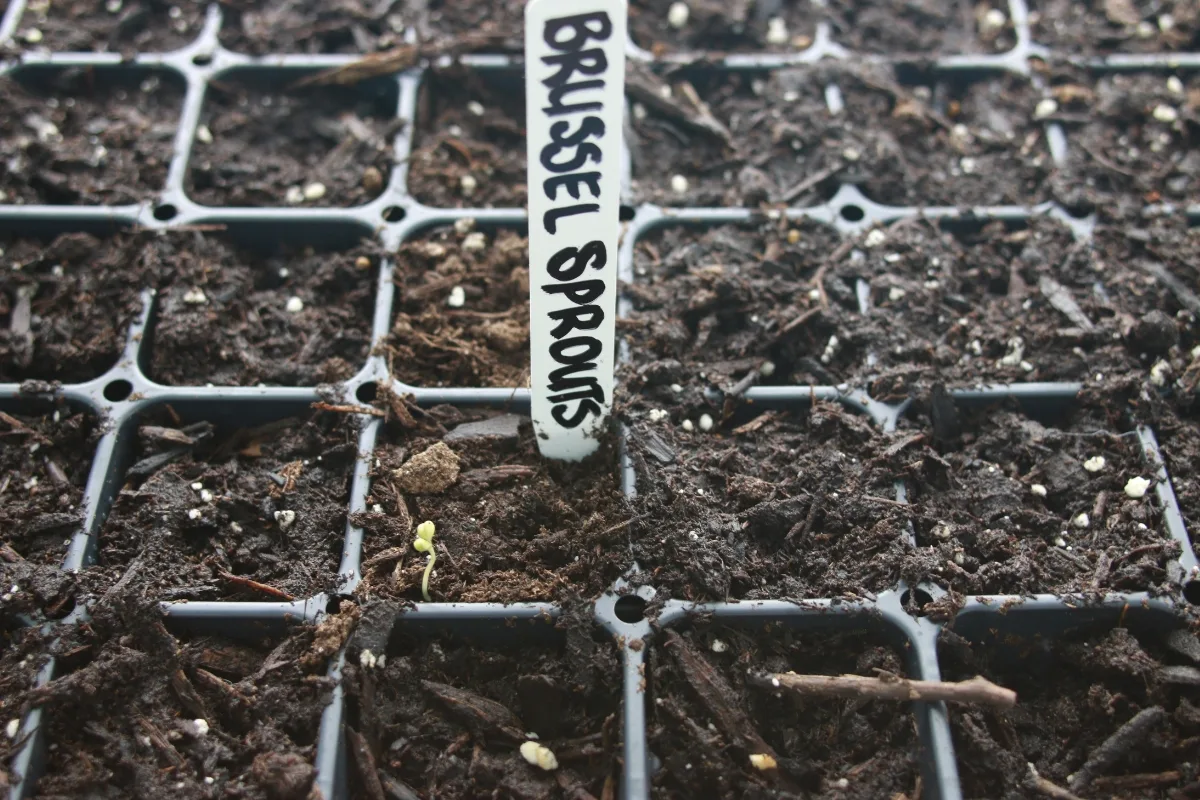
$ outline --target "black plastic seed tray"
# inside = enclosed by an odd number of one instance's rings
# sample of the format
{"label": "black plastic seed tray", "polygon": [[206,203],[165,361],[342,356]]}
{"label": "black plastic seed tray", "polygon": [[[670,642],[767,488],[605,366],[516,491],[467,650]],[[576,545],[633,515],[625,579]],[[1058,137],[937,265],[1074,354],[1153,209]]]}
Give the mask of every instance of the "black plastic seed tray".
{"label": "black plastic seed tray", "polygon": [[[184,189],[207,94],[226,79],[258,79],[276,89],[315,71],[351,63],[355,56],[287,54],[251,57],[227,50],[217,41],[223,15],[213,5],[197,39],[182,49],[165,54],[51,53],[33,47],[26,0],[11,0],[0,26],[0,44],[16,57],[0,66],[0,73],[19,79],[90,68],[100,75],[152,76],[181,86],[183,95],[163,184],[153,191],[153,201],[118,205],[0,205],[0,228],[23,235],[136,228],[155,230],[221,225],[240,238],[263,245],[285,240],[344,247],[357,238],[374,237],[390,251],[428,228],[470,218],[482,226],[523,226],[523,209],[435,208],[421,204],[408,192],[406,176],[423,73],[421,67],[379,80],[398,120],[387,183],[371,202],[347,208],[215,207],[199,203]],[[302,412],[316,401],[368,401],[381,381],[415,396],[417,403],[493,407],[528,413],[527,388],[435,388],[411,386],[392,380],[382,357],[370,355],[352,378],[332,387],[167,386],[150,380],[145,371],[154,345],[155,296],[148,293],[118,362],[90,382],[64,385],[0,384],[0,410],[31,413],[55,403],[92,411],[104,425],[84,491],[83,524],[71,538],[63,562],[64,570],[84,570],[98,558],[97,538],[131,461],[137,426],[147,412],[169,405],[186,418],[234,423],[265,422]],[[623,768],[619,794],[628,800],[648,797],[659,760],[648,745],[645,671],[660,632],[701,616],[735,627],[782,630],[873,631],[904,648],[911,676],[934,681],[941,676],[937,643],[943,624],[905,611],[946,596],[936,584],[898,585],[870,600],[817,599],[695,604],[664,598],[639,579],[636,589],[622,580],[596,602],[596,621],[614,637],[623,662]],[[1103,598],[970,596],[954,621],[957,634],[984,644],[1004,636],[1053,638],[1070,630],[1123,625],[1166,630],[1183,624],[1178,609],[1200,599],[1200,569],[1152,431],[1137,430],[1155,486],[1165,532],[1181,544],[1173,596],[1108,595]],[[1034,207],[896,207],[875,202],[855,185],[844,184],[820,205],[767,212],[746,209],[627,207],[621,262],[622,280],[634,282],[633,247],[640,237],[667,223],[714,225],[783,216],[828,224],[845,236],[916,215],[935,220],[1002,220],[1019,224],[1041,214],[1059,218],[1080,240],[1090,236],[1093,222],[1051,202]],[[1200,53],[1088,56],[1054,52],[1032,39],[1025,0],[1011,0],[1006,13],[1016,44],[1008,53],[940,56],[923,64],[934,76],[988,82],[1008,73],[1043,88],[1031,65],[1037,60],[1065,61],[1097,71],[1200,69]],[[194,602],[165,604],[168,624],[181,629],[257,639],[296,623],[313,623],[325,614],[332,597],[323,594],[291,602]],[[468,635],[502,631],[513,621],[546,622],[559,614],[552,605],[420,604],[400,615],[396,627]],[[925,797],[952,800],[962,796],[946,707],[939,703],[915,703]],[[884,431],[896,429],[907,405],[880,402],[856,387],[771,386],[751,388],[744,398],[765,407],[804,408],[815,399],[839,402],[870,417]],[[892,62],[888,56],[857,54],[839,43],[832,27],[820,23],[808,48],[798,52],[706,56],[709,69],[767,71],[816,62]],[[344,654],[329,673],[336,683],[317,738],[316,788],[324,798],[348,796],[347,751],[342,727],[346,706],[340,679]],[[1076,384],[1026,384],[956,390],[958,405],[1016,402],[1029,409],[1070,407],[1082,387]],[[18,748],[9,767],[13,799],[31,796],[46,753],[41,711],[33,710],[21,722]],[[383,423],[362,415],[349,494],[349,512],[366,511],[371,455]],[[358,583],[364,531],[348,523],[336,575],[328,576],[338,595],[353,596]],[[395,297],[390,261],[382,262],[374,292],[370,339],[377,346],[388,335]],[[520,62],[502,54],[464,57],[469,69],[513,73]],[[691,64],[697,54],[673,53],[657,58],[631,41],[630,58],[653,64]],[[1060,124],[1048,123],[1047,137],[1054,163],[1063,164],[1070,143]],[[636,495],[636,473],[625,455],[620,466],[626,494]],[[829,107],[840,111],[842,98],[835,82],[823,91]],[[1200,221],[1200,205],[1186,209],[1158,208],[1155,213],[1182,213]],[[56,675],[51,659],[37,677],[43,685]],[[631,178],[628,157],[624,183],[629,198]],[[898,482],[896,499],[905,501],[905,487]]]}

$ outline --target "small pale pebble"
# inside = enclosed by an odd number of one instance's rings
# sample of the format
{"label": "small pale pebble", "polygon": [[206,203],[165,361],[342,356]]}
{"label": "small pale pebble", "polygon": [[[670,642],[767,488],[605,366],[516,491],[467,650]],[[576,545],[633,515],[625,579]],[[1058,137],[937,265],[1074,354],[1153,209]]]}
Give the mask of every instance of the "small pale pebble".
{"label": "small pale pebble", "polygon": [[889,289],[888,299],[892,302],[896,302],[905,297],[906,293],[904,289],[900,287],[894,286]]}
{"label": "small pale pebble", "polygon": [[183,302],[190,305],[201,305],[207,303],[207,298],[204,292],[197,288],[193,288],[185,292],[182,298]]}
{"label": "small pale pebble", "polygon": [[193,720],[194,731],[196,736],[203,737],[209,732],[210,727],[206,719],[198,718]]}
{"label": "small pale pebble", "polygon": [[238,534],[242,533],[243,529],[241,525],[235,521],[230,524],[230,529],[233,533]]}
{"label": "small pale pebble", "polygon": [[213,135],[210,130],[206,125],[199,125],[196,130],[195,139],[203,144],[211,144],[213,141]]}
{"label": "small pale pebble", "polygon": [[836,789],[843,790],[847,789],[849,785],[849,780],[846,778],[840,778],[834,782],[834,786]]}
{"label": "small pale pebble", "polygon": [[842,150],[842,156],[846,161],[857,162],[861,157],[860,151],[852,147],[848,147]]}
{"label": "small pale pebble", "polygon": [[1106,465],[1106,460],[1103,456],[1097,455],[1086,460],[1083,464],[1084,469],[1089,472],[1094,473],[1098,472],[1104,469]]}
{"label": "small pale pebble", "polygon": [[200,493],[200,498],[202,502],[209,503],[213,502],[214,496],[212,492],[206,489],[202,489]]}
{"label": "small pale pebble", "polygon": [[1040,497],[1046,497],[1048,493],[1047,487],[1041,484],[1032,484],[1029,489],[1033,495]]}
{"label": "small pale pebble", "polygon": [[475,226],[475,219],[470,217],[457,219],[454,223],[454,229],[456,233],[461,236],[464,236],[472,231]]}
{"label": "small pale pebble", "polygon": [[451,290],[446,302],[449,307],[454,308],[462,308],[465,304],[466,300],[465,289],[461,286],[454,286]]}
{"label": "small pale pebble", "polygon": [[6,725],[6,735],[8,739],[15,739],[19,731],[20,725],[20,720],[15,718],[9,721]]}
{"label": "small pale pebble", "polygon": [[776,366],[774,362],[769,360],[762,363],[759,368],[759,373],[762,377],[767,378],[772,377],[776,371]]}
{"label": "small pale pebble", "polygon": [[1044,98],[1036,104],[1033,117],[1036,119],[1044,119],[1053,115],[1058,111],[1059,107],[1057,101],[1052,98]]}
{"label": "small pale pebble", "polygon": [[461,247],[465,252],[479,252],[487,249],[487,240],[485,235],[481,232],[476,231],[468,234],[464,237]]}
{"label": "small pale pebble", "polygon": [[30,28],[22,35],[26,43],[35,45],[41,42],[44,37],[42,32],[36,28]]}
{"label": "small pale pebble", "polygon": [[790,38],[784,19],[780,17],[769,18],[765,40],[767,44],[778,46],[786,44]]}
{"label": "small pale pebble", "polygon": [[810,290],[809,295],[809,299],[816,301],[820,299],[820,291],[815,288]]}
{"label": "small pale pebble", "polygon": [[319,182],[311,182],[304,187],[303,192],[304,199],[310,201],[316,201],[322,199],[325,195],[327,190],[324,184]]}
{"label": "small pale pebble", "polygon": [[193,508],[188,511],[188,515],[189,519],[193,520],[197,520],[201,519],[203,514],[201,510],[197,508]]}
{"label": "small pale pebble", "polygon": [[685,419],[681,424],[682,429],[686,432],[690,432],[694,431],[694,423],[689,419]]}
{"label": "small pale pebble", "polygon": [[460,189],[461,193],[464,197],[468,197],[472,196],[478,187],[478,181],[472,174],[463,174],[460,179]]}
{"label": "small pale pebble", "polygon": [[874,248],[884,243],[887,237],[885,232],[877,228],[871,230],[867,235],[864,241],[864,246],[868,248]]}
{"label": "small pale pebble", "polygon": [[215,781],[214,777],[210,776],[206,776],[203,780],[206,785],[213,785]]}
{"label": "small pale pebble", "polygon": [[289,205],[300,205],[304,200],[304,193],[300,186],[289,186],[285,192],[285,202]]}
{"label": "small pale pebble", "polygon": [[1159,104],[1153,110],[1152,115],[1155,120],[1161,123],[1168,124],[1173,123],[1178,120],[1178,111],[1172,106],[1165,104]]}
{"label": "small pale pebble", "polygon": [[1076,516],[1073,520],[1074,527],[1085,528],[1089,527],[1090,523],[1089,516],[1085,511]]}
{"label": "small pale pebble", "polygon": [[483,105],[477,101],[469,101],[467,104],[467,108],[468,112],[475,116],[483,116],[485,112],[485,109]]}
{"label": "small pale pebble", "polygon": [[699,418],[699,426],[702,431],[706,432],[711,431],[714,425],[713,418],[708,414],[702,414]]}
{"label": "small pale pebble", "polygon": [[728,649],[728,645],[723,641],[719,639],[713,639],[711,646],[712,653],[725,653]]}
{"label": "small pale pebble", "polygon": [[204,489],[203,483],[199,482],[195,482],[191,484],[192,490],[198,492]]}
{"label": "small pale pebble", "polygon": [[274,518],[279,526],[280,530],[285,532],[291,528],[295,523],[296,519],[296,512],[293,510],[283,510],[274,512]]}
{"label": "small pale pebble", "polygon": [[1178,95],[1184,95],[1184,85],[1179,77],[1172,75],[1166,81],[1167,90],[1173,94]]}
{"label": "small pale pebble", "polygon": [[298,313],[302,311],[304,307],[304,304],[301,298],[296,296],[292,296],[287,300],[285,308],[288,313]]}
{"label": "small pale pebble", "polygon": [[1129,479],[1124,487],[1124,491],[1127,496],[1134,499],[1141,499],[1146,495],[1147,491],[1151,485],[1151,480],[1138,476]]}
{"label": "small pale pebble", "polygon": [[690,10],[686,3],[682,2],[675,2],[668,8],[667,20],[670,26],[678,31],[687,25],[690,15]]}
{"label": "small pale pebble", "polygon": [[671,177],[670,182],[672,191],[677,194],[682,195],[687,193],[689,188],[689,181],[685,176],[677,174]]}
{"label": "small pale pebble", "polygon": [[1064,548],[1067,546],[1066,541],[1063,536],[1057,536],[1054,541],[1055,546],[1060,548]]}

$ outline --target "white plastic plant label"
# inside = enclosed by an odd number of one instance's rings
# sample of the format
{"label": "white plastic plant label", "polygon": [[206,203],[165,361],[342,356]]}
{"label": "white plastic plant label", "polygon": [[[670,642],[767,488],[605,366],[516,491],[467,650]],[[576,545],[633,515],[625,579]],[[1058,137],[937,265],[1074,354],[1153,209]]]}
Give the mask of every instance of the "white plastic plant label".
{"label": "white plastic plant label", "polygon": [[525,42],[529,204],[530,314],[532,417],[541,453],[548,458],[578,460],[595,451],[611,408],[615,349],[620,158],[627,11],[625,0],[531,0],[525,7],[526,38]]}

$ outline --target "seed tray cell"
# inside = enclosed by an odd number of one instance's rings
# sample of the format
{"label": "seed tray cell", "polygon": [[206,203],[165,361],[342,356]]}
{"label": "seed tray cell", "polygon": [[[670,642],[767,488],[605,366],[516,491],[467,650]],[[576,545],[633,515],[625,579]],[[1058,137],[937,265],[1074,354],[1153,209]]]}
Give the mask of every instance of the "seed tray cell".
{"label": "seed tray cell", "polygon": [[18,36],[30,41],[28,32],[35,29],[43,35],[37,46],[49,51],[134,53],[139,52],[167,52],[185,46],[195,39],[202,29],[205,18],[205,3],[198,0],[117,0],[100,4],[86,0],[30,0],[21,21],[22,29]]}
{"label": "seed tray cell", "polygon": [[[399,448],[425,446],[444,435],[430,421],[447,428],[498,412],[528,414],[529,394],[511,371],[490,382],[470,374],[456,381],[411,366],[409,359],[390,357],[384,345],[397,346],[393,326],[401,314],[416,314],[407,293],[420,285],[406,249],[471,218],[495,251],[499,230],[521,231],[521,194],[488,198],[487,193],[521,181],[519,135],[503,134],[497,141],[471,131],[476,142],[504,149],[501,163],[510,165],[513,179],[479,180],[473,200],[461,196],[463,164],[448,160],[436,192],[414,198],[407,191],[411,136],[438,135],[444,126],[469,124],[476,118],[464,103],[448,102],[444,110],[418,116],[418,88],[432,83],[421,67],[360,85],[372,94],[356,119],[364,128],[322,105],[320,114],[301,115],[299,125],[272,117],[293,93],[287,88],[318,70],[352,63],[361,53],[397,44],[410,23],[423,41],[459,12],[444,6],[431,6],[426,19],[395,21],[369,13],[350,26],[324,17],[326,28],[294,29],[282,17],[279,24],[247,23],[216,7],[209,9],[203,29],[185,49],[164,55],[144,52],[121,63],[122,38],[105,40],[109,52],[89,53],[101,39],[79,45],[79,52],[48,52],[20,35],[38,12],[28,2],[11,3],[0,26],[0,42],[15,61],[2,67],[7,79],[45,86],[46,76],[94,91],[86,81],[112,74],[129,74],[130,92],[137,91],[148,76],[160,79],[159,87],[187,86],[179,112],[151,131],[160,131],[166,144],[163,172],[144,190],[104,193],[72,174],[61,200],[46,195],[19,196],[0,206],[0,218],[23,238],[45,236],[47,242],[60,233],[114,234],[118,228],[143,227],[137,245],[161,230],[187,229],[186,237],[228,236],[232,246],[272,250],[280,241],[329,253],[333,272],[346,278],[346,297],[328,305],[330,314],[353,314],[370,322],[369,347],[341,355],[348,368],[308,379],[281,374],[278,386],[254,375],[229,376],[243,386],[208,386],[199,372],[177,372],[180,385],[168,385],[158,356],[170,329],[162,314],[175,286],[136,266],[119,277],[103,264],[109,257],[132,263],[127,250],[102,250],[98,263],[68,260],[65,256],[20,255],[23,270],[37,279],[38,295],[59,305],[47,305],[45,316],[82,291],[106,293],[107,327],[53,333],[31,319],[36,356],[27,368],[0,376],[0,400],[6,413],[19,419],[42,420],[55,410],[96,417],[98,438],[83,443],[92,465],[85,479],[81,457],[67,472],[81,512],[64,539],[70,538],[62,563],[68,573],[46,569],[44,563],[16,568],[35,569],[36,584],[21,577],[17,597],[24,605],[13,615],[5,608],[5,648],[0,658],[25,653],[49,653],[13,673],[24,684],[0,695],[20,698],[31,682],[52,686],[56,669],[64,681],[79,673],[81,661],[97,654],[71,651],[69,639],[85,627],[61,625],[44,632],[33,626],[67,614],[68,624],[84,619],[87,608],[106,609],[89,592],[105,592],[126,571],[106,559],[106,532],[119,523],[139,480],[130,472],[146,454],[141,430],[149,420],[169,429],[208,420],[221,431],[280,424],[284,419],[302,418],[302,429],[332,425],[344,434],[339,447],[349,448],[333,482],[350,481],[337,513],[319,518],[321,553],[311,581],[285,584],[294,599],[270,598],[248,584],[233,593],[227,580],[214,593],[198,580],[189,589],[202,589],[186,602],[165,603],[165,627],[184,638],[218,634],[262,648],[270,636],[289,642],[289,630],[299,624],[302,630],[291,634],[295,642],[316,634],[312,629],[320,620],[331,633],[341,614],[351,613],[334,601],[343,597],[364,601],[366,610],[384,614],[383,629],[424,630],[423,640],[445,649],[452,640],[477,641],[495,653],[524,645],[531,627],[546,633],[556,619],[568,653],[560,663],[547,656],[547,672],[581,662],[569,655],[572,637],[593,643],[583,663],[594,663],[605,716],[617,711],[613,701],[618,690],[622,704],[615,720],[601,730],[609,735],[598,763],[587,762],[587,787],[601,794],[610,778],[617,794],[631,800],[663,794],[686,780],[661,737],[666,711],[648,707],[661,694],[655,681],[668,679],[671,651],[665,630],[679,629],[686,637],[707,625],[741,628],[745,635],[767,642],[764,653],[790,647],[788,637],[846,637],[869,633],[873,643],[882,637],[904,658],[900,668],[910,677],[936,680],[952,673],[954,661],[946,655],[939,660],[939,632],[948,624],[968,640],[984,641],[989,629],[1018,623],[1021,633],[1048,638],[1066,630],[1099,625],[1106,632],[1124,624],[1138,635],[1144,623],[1158,628],[1183,626],[1188,603],[1200,601],[1200,571],[1153,431],[1142,416],[1159,423],[1153,412],[1157,399],[1136,389],[1128,396],[1138,402],[1130,417],[1097,420],[1097,427],[1123,436],[1104,440],[1114,459],[1133,472],[1140,456],[1153,499],[1126,500],[1116,471],[1095,486],[1109,492],[1107,516],[1118,520],[1118,532],[1130,534],[1109,554],[1108,579],[1085,585],[1081,581],[1068,587],[1083,593],[1060,596],[979,595],[977,591],[1050,591],[1042,586],[973,585],[949,566],[969,571],[971,563],[956,564],[954,546],[930,542],[932,528],[922,511],[930,496],[926,472],[941,459],[987,445],[986,436],[939,451],[934,443],[908,440],[934,432],[927,399],[938,370],[948,371],[951,401],[968,424],[979,406],[1012,423],[1007,435],[1029,435],[1095,408],[1086,390],[1123,364],[1121,348],[1133,348],[1146,371],[1159,360],[1167,361],[1173,375],[1185,377],[1194,331],[1184,316],[1177,326],[1179,344],[1157,353],[1154,322],[1137,328],[1147,310],[1188,311],[1187,295],[1146,279],[1129,279],[1147,263],[1163,263],[1185,282],[1193,251],[1186,223],[1200,218],[1192,207],[1190,217],[1177,207],[1151,209],[1165,215],[1146,219],[1143,228],[1106,228],[1110,210],[1138,207],[1144,202],[1192,202],[1188,188],[1150,186],[1150,194],[1136,180],[1086,188],[1092,195],[1071,194],[1073,182],[1062,177],[1046,179],[1046,153],[1055,166],[1071,165],[1072,142],[1087,133],[1069,115],[1077,110],[1066,100],[1060,102],[1061,112],[1046,119],[1033,119],[1043,91],[1053,96],[1066,83],[1094,84],[1032,67],[1073,58],[1091,79],[1109,72],[1166,68],[1168,58],[1179,70],[1200,64],[1200,54],[1186,53],[1099,56],[1084,46],[1050,51],[1048,42],[1031,36],[1025,4],[1017,0],[1007,8],[981,8],[954,23],[946,37],[937,26],[895,22],[887,4],[866,3],[839,12],[845,19],[819,20],[808,46],[783,52],[740,52],[711,60],[705,72],[685,72],[700,88],[715,86],[757,114],[754,102],[789,90],[776,87],[786,78],[798,96],[792,103],[837,111],[841,120],[825,129],[832,147],[822,139],[789,154],[783,138],[769,146],[753,139],[761,128],[737,128],[755,154],[771,153],[776,162],[756,167],[775,184],[764,189],[736,174],[707,185],[697,172],[690,187],[701,192],[685,202],[663,193],[673,172],[648,180],[644,165],[666,161],[666,148],[634,168],[638,191],[625,194],[639,206],[629,207],[620,265],[627,288],[622,300],[624,431],[613,440],[604,475],[620,479],[627,502],[636,503],[639,495],[656,508],[666,508],[672,485],[697,492],[685,500],[690,514],[746,523],[761,487],[748,479],[729,485],[717,471],[718,446],[735,451],[747,474],[783,471],[788,451],[773,452],[775,437],[793,437],[798,442],[826,435],[850,458],[841,461],[837,476],[826,476],[852,482],[853,477],[878,473],[880,480],[837,490],[845,510],[885,521],[875,540],[883,545],[879,551],[852,554],[866,564],[869,595],[850,569],[822,561],[811,572],[774,576],[749,571],[726,582],[696,591],[696,581],[678,569],[689,551],[682,536],[712,537],[713,550],[736,564],[739,543],[761,541],[719,536],[707,527],[682,527],[687,517],[631,521],[632,513],[584,522],[584,530],[604,534],[579,562],[590,567],[582,605],[547,579],[546,595],[561,605],[498,605],[490,602],[405,604],[403,612],[365,601],[377,598],[373,587],[390,586],[398,602],[419,599],[409,532],[399,530],[387,485],[393,479],[386,456],[396,461]],[[823,273],[831,311],[841,325],[914,325],[896,312],[912,317],[921,293],[940,290],[926,284],[941,277],[920,275],[920,247],[948,246],[968,263],[957,291],[936,294],[950,326],[969,316],[968,325],[980,325],[999,313],[1000,320],[1063,314],[1025,277],[1028,293],[1023,300],[1007,298],[1011,280],[999,269],[1015,250],[1019,257],[1029,242],[1009,238],[1025,229],[1036,235],[1051,228],[1050,219],[1065,227],[1082,243],[1105,244],[1099,276],[1115,272],[1107,299],[1090,293],[1089,259],[1075,259],[1060,267],[1059,251],[1073,251],[1062,233],[1037,242],[1057,281],[1103,335],[1093,341],[1085,338],[1078,345],[1086,355],[1070,362],[1062,358],[1071,337],[1027,343],[1034,371],[1020,366],[971,373],[956,351],[933,355],[931,373],[890,375],[891,368],[913,360],[924,337],[942,337],[942,321],[908,335],[913,344],[892,362],[885,348],[871,348],[871,338],[836,348],[830,364],[820,364],[828,336],[808,342],[793,355],[773,357],[777,371],[756,385],[737,384],[772,353],[749,349],[711,368],[699,354],[681,366],[649,365],[670,360],[640,341],[638,292],[645,285],[637,273],[637,243],[652,241],[654,228],[670,216],[676,222],[701,226],[700,236],[732,224],[746,225],[757,239],[743,265],[755,265],[770,242],[796,249],[792,286],[763,316],[773,318],[785,308],[803,309],[822,254],[861,241],[865,261],[842,259]],[[955,127],[933,124],[931,137],[945,153],[942,182],[920,184],[920,191],[890,194],[881,163],[859,157],[856,168],[822,174],[849,145],[840,140],[855,124],[861,136],[877,135],[862,114],[888,113],[878,130],[903,140],[896,126],[896,103],[856,105],[861,80],[843,72],[861,60],[893,65],[881,73],[928,109],[947,115],[957,101],[963,124],[975,138],[961,154],[950,143]],[[303,684],[317,696],[308,709],[320,713],[322,721],[302,737],[302,763],[311,763],[316,790],[326,799],[349,796],[359,775],[346,725],[362,734],[362,648],[352,641],[345,649],[335,636],[322,657],[333,656],[324,677]],[[964,796],[960,774],[968,778],[968,793],[977,763],[965,744],[956,757],[955,726],[945,706],[936,703],[913,703],[911,715],[916,722],[916,739],[903,738],[904,756],[898,762],[905,781],[919,771],[927,797],[958,798]],[[240,110],[235,101],[221,106],[222,87],[232,82],[245,91],[275,98],[264,130],[273,137],[295,132],[292,149],[258,159],[270,169],[211,183],[209,190],[196,180],[202,171],[233,160],[255,143],[240,143],[241,128],[221,118],[264,111],[262,104]],[[35,709],[23,717],[9,768],[11,797],[33,794],[33,779],[43,774],[46,756],[61,751],[67,716],[58,708]],[[472,74],[483,80],[517,80],[509,56],[516,48],[502,37],[487,38],[488,31],[463,48],[487,53],[466,58]],[[1015,171],[1013,151],[1033,172],[1011,180],[1005,192],[975,194],[961,159],[997,156],[983,171]],[[829,781],[848,780],[848,790],[872,797],[871,785],[850,783],[864,774],[849,771],[859,764],[837,761],[845,749],[824,760],[806,746],[818,790]],[[1194,503],[1186,440],[1175,430],[1163,429],[1163,455],[1181,473],[1184,502]],[[395,260],[370,252],[371,268],[351,278],[336,266],[372,231],[383,252],[396,253]],[[254,459],[271,459],[270,444],[263,443],[263,455],[236,454],[216,464],[191,457],[189,469],[230,475],[232,462],[256,481]],[[97,288],[91,282],[46,295],[56,262],[64,267],[64,281],[86,274],[85,269],[119,282]],[[630,59],[645,61],[655,70],[695,60],[695,53],[676,50],[660,57],[639,48],[631,50]],[[986,117],[993,106],[1012,123],[1013,140],[981,149],[993,125]],[[392,415],[387,421],[372,414],[321,413],[318,417],[312,403],[376,405]],[[565,549],[550,553],[549,572],[554,575],[576,568],[569,524],[561,537]],[[219,553],[207,569],[257,557],[260,570],[272,548]],[[454,564],[440,558],[432,585],[435,600],[439,591],[457,591]],[[419,495],[408,510],[414,516],[431,508],[431,513],[470,519],[464,497],[452,498],[461,511],[444,513]],[[864,464],[870,443],[885,441],[898,449],[887,464]],[[986,366],[1008,356],[1008,342],[982,341],[979,357]],[[404,589],[397,591],[395,562],[370,561],[390,547],[400,547],[405,559],[399,573]],[[16,287],[23,283],[6,277],[1,322],[11,323]],[[548,469],[531,456],[530,442],[516,445],[508,463]],[[491,755],[505,761],[508,774],[529,775],[508,746]],[[457,600],[530,599],[523,588],[505,594],[456,595]],[[1078,514],[1073,501],[1038,512],[1057,522]],[[593,615],[616,641],[594,640],[582,620]],[[529,489],[516,483],[480,488],[480,499]],[[893,224],[881,246],[865,247],[869,228]],[[830,58],[820,74],[775,69]],[[252,509],[250,517],[272,530],[275,509]],[[742,346],[732,331],[712,330],[722,348]],[[656,541],[666,537],[677,555],[671,572]],[[795,367],[806,355],[830,373],[827,377]],[[491,293],[494,281],[513,281],[513,274],[489,276],[474,286]],[[486,107],[483,120],[506,119],[498,115],[500,104],[477,98]],[[325,296],[322,290],[302,297],[305,310],[314,309]],[[1022,309],[997,312],[997,290],[1003,289],[1006,300]],[[759,778],[739,761],[733,765],[738,781]],[[425,431],[400,429],[403,408]],[[803,505],[806,479],[787,475]],[[276,289],[263,307],[274,308],[289,298]],[[969,328],[948,341],[970,350]],[[907,295],[893,299],[893,281],[884,275],[897,275]],[[486,444],[467,456],[485,458],[501,444]],[[704,413],[715,421],[706,439],[698,429]],[[468,149],[469,160],[490,160],[492,151]],[[624,572],[626,579],[616,580],[592,607],[598,588]],[[336,97],[354,110],[353,94],[340,88]],[[698,456],[702,470],[683,470],[686,458]],[[751,565],[761,573],[773,562],[764,556]],[[667,419],[652,423],[649,411],[666,409]],[[1185,161],[1164,182],[1188,175]],[[464,533],[448,525],[443,532],[448,542]],[[300,481],[317,477],[312,458]],[[299,188],[301,201],[289,204],[288,189]],[[646,200],[682,206],[668,212]],[[277,274],[288,263],[262,262]],[[531,547],[545,534],[526,531]],[[81,571],[79,587],[67,579],[71,571]],[[1128,531],[1144,519],[1149,533]],[[788,230],[798,229],[800,241],[788,243]],[[371,286],[370,310],[359,306]],[[1080,215],[1097,206],[1102,219]],[[989,10],[1005,10],[1003,26]],[[416,132],[421,120],[430,120],[428,132]],[[763,80],[763,95],[755,94],[754,80]],[[1019,474],[1032,480],[1031,468],[1021,465]],[[684,419],[694,422],[691,434],[683,430]],[[1042,378],[1072,383],[1028,383]],[[481,349],[491,359],[501,348]],[[820,159],[796,163],[811,152]],[[827,473],[809,469],[812,481]],[[418,783],[425,773],[404,774]],[[443,145],[437,157],[453,158]],[[5,717],[12,718],[17,708],[6,706]],[[309,184],[324,184],[304,197]],[[363,345],[366,327],[353,340]],[[797,25],[792,35],[811,35]],[[94,351],[79,346],[96,339]],[[518,112],[505,121],[524,122]],[[489,465],[472,463],[466,473]],[[47,436],[56,435],[56,427],[43,428]],[[905,477],[897,487],[887,477]],[[847,527],[856,536],[865,525]],[[900,263],[883,257],[898,252]],[[47,369],[52,360],[68,365]],[[531,510],[529,521],[545,516]],[[6,242],[6,249],[29,246]]]}

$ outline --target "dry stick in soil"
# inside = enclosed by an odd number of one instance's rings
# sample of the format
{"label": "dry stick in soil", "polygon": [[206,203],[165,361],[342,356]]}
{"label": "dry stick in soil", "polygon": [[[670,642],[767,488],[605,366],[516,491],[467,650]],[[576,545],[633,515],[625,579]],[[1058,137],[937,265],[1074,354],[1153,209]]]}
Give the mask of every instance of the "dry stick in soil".
{"label": "dry stick in soil", "polygon": [[1039,775],[1033,765],[1029,764],[1028,784],[1039,794],[1054,800],[1082,800],[1082,798]]}
{"label": "dry stick in soil", "polygon": [[1113,766],[1122,757],[1138,743],[1144,741],[1152,729],[1168,716],[1164,709],[1158,706],[1152,706],[1141,711],[1127,722],[1094,751],[1079,771],[1074,775],[1069,784],[1072,791],[1080,791],[1086,788],[1098,777]]}
{"label": "dry stick in soil", "polygon": [[831,676],[823,675],[803,675],[791,672],[750,676],[752,685],[769,688],[785,688],[802,695],[832,696],[856,699],[878,699],[908,701],[940,701],[1010,708],[1016,703],[1016,693],[979,676],[963,682],[946,682],[911,680],[892,675],[876,678],[854,675]]}

